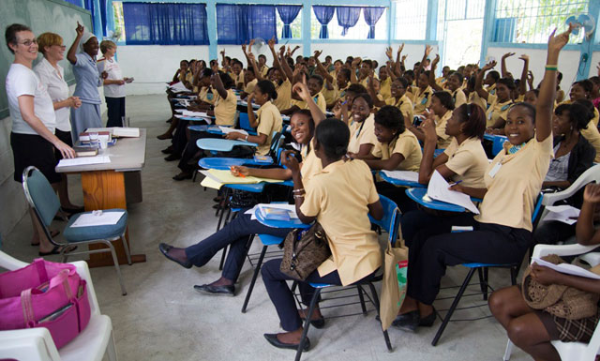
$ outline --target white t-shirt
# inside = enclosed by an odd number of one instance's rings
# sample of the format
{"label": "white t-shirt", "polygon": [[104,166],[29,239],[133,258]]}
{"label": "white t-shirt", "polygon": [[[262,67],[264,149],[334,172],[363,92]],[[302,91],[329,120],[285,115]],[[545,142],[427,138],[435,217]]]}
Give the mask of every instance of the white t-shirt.
{"label": "white t-shirt", "polygon": [[[119,65],[114,59],[103,59],[98,62],[97,65],[99,72],[106,71],[108,74],[107,80],[119,80],[123,79],[122,73]],[[126,96],[125,91],[125,85],[111,84],[109,85],[104,85],[104,93],[105,97],[114,98],[121,98]]]}
{"label": "white t-shirt", "polygon": [[28,95],[34,96],[34,113],[51,132],[54,133],[56,125],[54,108],[52,100],[46,88],[32,69],[20,64],[12,63],[6,78],[6,89],[9,106],[9,111],[13,121],[12,126],[12,132],[22,134],[39,134],[34,130],[23,120],[18,102],[19,96]]}
{"label": "white t-shirt", "polygon": [[[40,80],[47,88],[48,93],[54,103],[65,100],[65,99],[69,98],[69,87],[64,78],[64,70],[61,66],[57,64],[58,70],[51,65],[44,57],[33,69],[38,76]],[[56,122],[56,128],[64,132],[71,132],[70,115],[70,107],[64,107],[59,109],[55,110]]]}

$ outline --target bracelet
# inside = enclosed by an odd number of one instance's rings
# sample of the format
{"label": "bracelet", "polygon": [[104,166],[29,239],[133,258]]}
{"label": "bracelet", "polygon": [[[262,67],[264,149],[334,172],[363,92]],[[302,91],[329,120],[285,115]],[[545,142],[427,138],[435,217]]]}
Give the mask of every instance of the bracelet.
{"label": "bracelet", "polygon": [[295,199],[304,198],[304,194],[300,194],[298,195],[294,195],[293,198]]}
{"label": "bracelet", "polygon": [[546,71],[557,71],[558,69],[557,65],[546,65],[545,68]]}
{"label": "bracelet", "polygon": [[293,193],[303,193],[305,192],[304,188],[300,188],[302,189],[295,189],[294,188]]}
{"label": "bracelet", "polygon": [[249,135],[247,134],[245,138],[245,141],[249,141],[248,140]]}

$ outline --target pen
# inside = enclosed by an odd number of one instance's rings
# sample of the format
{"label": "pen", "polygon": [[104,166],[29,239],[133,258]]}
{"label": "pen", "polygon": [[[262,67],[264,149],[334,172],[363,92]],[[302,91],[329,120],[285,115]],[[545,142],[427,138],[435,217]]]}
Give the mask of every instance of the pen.
{"label": "pen", "polygon": [[459,180],[459,181],[449,184],[450,187],[457,185],[463,182],[461,181],[463,180]]}
{"label": "pen", "polygon": [[[242,178],[245,178],[245,175],[238,171],[237,170],[235,174],[234,172],[235,171],[235,167],[231,165],[230,170],[235,175]],[[236,174],[237,173],[237,175]]]}

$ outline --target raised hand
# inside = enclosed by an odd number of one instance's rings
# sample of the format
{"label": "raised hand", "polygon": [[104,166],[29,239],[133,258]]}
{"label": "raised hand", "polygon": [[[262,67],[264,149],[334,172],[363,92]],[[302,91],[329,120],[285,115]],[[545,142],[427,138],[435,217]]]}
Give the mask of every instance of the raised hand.
{"label": "raised hand", "polygon": [[433,71],[437,66],[438,62],[439,64],[440,58],[439,54],[436,54],[436,55],[433,61],[432,62],[431,67]]}
{"label": "raised hand", "polygon": [[322,54],[322,50],[315,50],[314,52],[314,56],[315,60],[319,58],[318,57]]}
{"label": "raised hand", "polygon": [[248,46],[249,46],[250,49],[255,43],[255,40],[253,39],[251,40],[250,41]]}
{"label": "raised hand", "polygon": [[393,55],[393,52],[391,47],[387,47],[386,49],[386,53],[385,53],[388,58],[388,59],[392,59]]}
{"label": "raised hand", "polygon": [[274,49],[275,43],[275,37],[271,38],[268,42],[268,45],[270,49],[274,51],[275,47]]}
{"label": "raised hand", "polygon": [[558,52],[568,43],[570,35],[573,29],[573,24],[570,23],[568,30],[558,35],[555,35],[556,29],[552,32],[549,38],[548,43],[548,52]]}
{"label": "raised hand", "polygon": [[425,57],[428,57],[433,49],[433,47],[429,45],[426,45],[425,52]]}
{"label": "raised hand", "polygon": [[355,58],[354,58],[352,62],[352,67],[354,68],[358,67],[358,66],[362,61],[363,60],[359,57]]}
{"label": "raised hand", "polygon": [[295,83],[292,89],[292,91],[296,93],[302,100],[307,101],[311,98],[310,89],[309,91],[308,87],[305,82],[305,76],[303,76],[303,82],[299,82]]}
{"label": "raised hand", "polygon": [[502,59],[506,59],[507,58],[515,55],[515,52],[508,52],[504,54],[503,53]]}
{"label": "raised hand", "polygon": [[398,50],[398,53],[401,53],[402,52],[405,45],[406,44],[402,43]]}
{"label": "raised hand", "polygon": [[401,58],[401,62],[404,63],[407,57],[407,55],[403,55]]}
{"label": "raised hand", "polygon": [[519,59],[524,61],[525,62],[529,62],[530,59],[528,55],[526,54],[522,54],[519,58]]}
{"label": "raised hand", "polygon": [[584,200],[585,202],[594,203],[599,203],[600,201],[600,184],[595,184],[591,183],[586,186],[584,192]]}
{"label": "raised hand", "polygon": [[77,24],[76,30],[77,36],[82,36],[84,32],[85,29],[83,25],[81,25],[78,21]]}
{"label": "raised hand", "polygon": [[223,58],[225,55],[225,49],[224,49],[220,51],[220,53],[222,56]]}
{"label": "raised hand", "polygon": [[487,71],[493,69],[497,64],[498,63],[494,60],[485,65],[482,69],[483,71]]}
{"label": "raised hand", "polygon": [[248,52],[247,51],[247,48],[245,43],[243,44],[241,45],[243,46],[241,46],[244,53]]}
{"label": "raised hand", "polygon": [[285,45],[284,45],[280,47],[279,52],[280,57],[282,57],[283,59],[286,48]]}

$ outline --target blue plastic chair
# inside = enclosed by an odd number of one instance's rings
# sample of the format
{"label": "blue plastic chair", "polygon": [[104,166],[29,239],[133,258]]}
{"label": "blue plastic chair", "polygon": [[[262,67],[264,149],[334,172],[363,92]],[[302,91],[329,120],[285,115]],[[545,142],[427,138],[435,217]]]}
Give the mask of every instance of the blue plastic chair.
{"label": "blue plastic chair", "polygon": [[248,113],[244,112],[240,112],[239,115],[239,123],[240,129],[246,130],[250,135],[257,135],[256,128],[251,127],[250,124],[249,120]]}
{"label": "blue plastic chair", "polygon": [[495,156],[502,151],[504,144],[504,143],[508,141],[507,137],[499,135],[495,135],[493,139],[492,153],[494,157]]}
{"label": "blue plastic chair", "polygon": [[[23,188],[27,200],[43,229],[45,236],[55,246],[62,247],[61,254],[61,262],[66,262],[69,256],[103,252],[110,252],[116,269],[123,295],[127,294],[120,270],[118,259],[112,241],[121,240],[126,254],[128,264],[132,265],[128,244],[124,237],[126,231],[128,214],[126,210],[120,209],[107,209],[102,212],[126,212],[115,225],[76,227],[72,226],[81,215],[93,213],[85,212],[72,215],[63,231],[63,236],[67,243],[56,242],[53,238],[48,228],[60,208],[60,204],[57,196],[47,179],[37,168],[30,166],[23,171]],[[100,242],[109,248],[96,250],[67,253],[63,253],[69,246],[83,244],[91,244]]]}
{"label": "blue plastic chair", "polygon": [[227,152],[232,151],[235,146],[244,146],[257,147],[259,144],[244,141],[212,138],[203,138],[197,140],[196,144],[199,149],[221,152]]}
{"label": "blue plastic chair", "polygon": [[[511,283],[515,286],[518,271],[522,262],[510,264],[486,263],[464,263],[461,265],[469,269],[468,273],[455,297],[451,306],[443,320],[432,342],[432,346],[436,346],[459,303],[466,289],[470,284],[471,280],[474,275],[475,271],[477,271],[479,276],[479,283],[481,291],[483,295],[483,299],[487,302],[488,294],[487,292],[490,287],[488,281],[488,271],[490,267],[499,268],[508,268],[510,271]],[[533,231],[537,226],[542,214],[542,209],[543,193],[540,193],[537,199],[532,216]]]}

